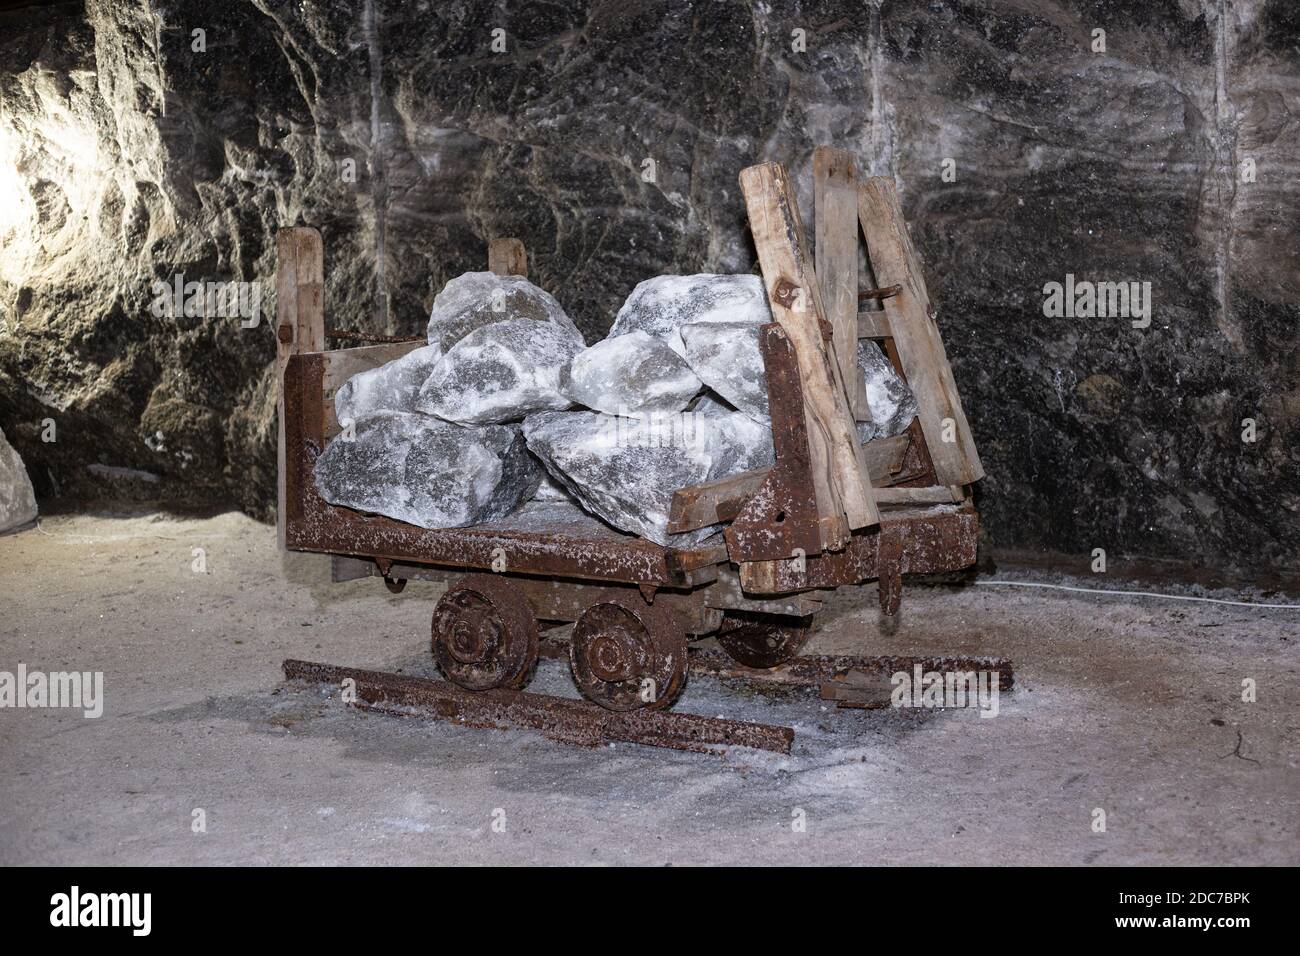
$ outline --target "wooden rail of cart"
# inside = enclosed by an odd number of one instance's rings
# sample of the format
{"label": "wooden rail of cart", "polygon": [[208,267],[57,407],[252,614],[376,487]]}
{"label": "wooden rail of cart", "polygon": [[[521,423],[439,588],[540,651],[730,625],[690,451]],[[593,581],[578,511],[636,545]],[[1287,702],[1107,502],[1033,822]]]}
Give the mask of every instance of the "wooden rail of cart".
{"label": "wooden rail of cart", "polygon": [[[922,274],[890,180],[856,180],[847,154],[822,147],[815,155],[816,272],[784,167],[773,163],[746,169],[740,178],[774,320],[760,330],[775,450],[775,466],[675,491],[669,530],[682,532],[724,522],[726,533],[695,547],[668,547],[614,530],[575,508],[540,525],[528,511],[478,526],[432,530],[330,504],[317,495],[312,475],[316,460],[341,429],[334,415],[333,394],[351,375],[393,360],[422,343],[407,342],[331,350],[325,348],[322,242],[314,228],[286,228],[278,234],[278,343],[282,381],[279,526],[284,548],[332,554],[335,581],[375,574],[399,591],[407,579],[441,580],[450,584],[432,620],[434,655],[445,677],[471,690],[523,687],[537,661],[538,621],[576,622],[569,651],[575,679],[585,696],[611,710],[667,707],[685,681],[687,641],[715,633],[734,658],[751,667],[773,667],[797,653],[829,589],[876,580],[884,612],[897,612],[903,574],[959,570],[975,562],[978,520],[966,488],[983,474],[929,305]],[[858,338],[875,338],[916,393],[920,413],[905,434],[859,444],[853,424],[866,410],[857,376]],[[858,222],[863,228],[882,310],[858,313]],[[488,252],[493,272],[527,275],[523,246],[516,240],[496,240]]]}

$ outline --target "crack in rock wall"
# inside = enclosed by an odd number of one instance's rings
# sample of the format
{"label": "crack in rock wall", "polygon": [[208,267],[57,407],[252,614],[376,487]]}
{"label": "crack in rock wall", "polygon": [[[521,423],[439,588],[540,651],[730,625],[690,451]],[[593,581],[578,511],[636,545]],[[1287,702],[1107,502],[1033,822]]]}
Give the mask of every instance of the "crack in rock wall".
{"label": "crack in rock wall", "polygon": [[[535,280],[559,298],[591,342],[601,336],[634,284],[657,273],[755,270],[736,174],[750,163],[779,159],[794,168],[811,228],[810,151],[821,142],[852,149],[863,169],[896,176],[988,476],[978,491],[986,529],[995,545],[1180,558],[1214,566],[1295,567],[1300,540],[1300,242],[1300,8],[1286,0],[818,2],[417,2],[329,0],[93,0],[0,14],[0,424],[23,457],[40,496],[236,506],[266,518],[274,503],[274,229],[302,221],[322,228],[327,248],[327,322],[333,326],[417,334],[438,289],[455,274],[483,267],[487,239],[512,234],[525,240]],[[1135,330],[1127,318],[1047,318],[1043,285],[1076,280],[1151,282],[1151,326]],[[182,281],[258,283],[262,321],[160,310],[156,285]],[[1241,440],[1249,417],[1259,440]]]}

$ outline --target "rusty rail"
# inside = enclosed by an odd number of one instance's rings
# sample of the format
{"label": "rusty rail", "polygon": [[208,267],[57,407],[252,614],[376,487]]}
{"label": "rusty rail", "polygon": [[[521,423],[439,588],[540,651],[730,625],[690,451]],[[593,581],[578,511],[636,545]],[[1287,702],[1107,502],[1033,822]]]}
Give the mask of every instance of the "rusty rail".
{"label": "rusty rail", "polygon": [[794,737],[793,728],[666,711],[613,712],[588,702],[502,689],[471,692],[444,681],[290,659],[282,663],[285,679],[339,685],[346,679],[354,680],[359,708],[401,716],[428,715],[474,727],[500,729],[531,729],[559,742],[594,747],[611,742],[626,742],[693,752],[718,754],[737,746],[788,754]]}
{"label": "rusty rail", "polygon": [[726,680],[736,680],[762,684],[773,684],[817,690],[823,699],[837,701],[837,706],[874,709],[890,706],[891,677],[900,671],[910,673],[918,666],[925,672],[997,672],[1000,693],[1010,692],[1015,685],[1012,661],[997,657],[815,656],[797,657],[785,664],[769,669],[758,670],[741,665],[722,652],[691,648],[689,662],[690,672]]}
{"label": "rusty rail", "polygon": [[[771,668],[757,669],[742,665],[724,652],[691,646],[688,657],[690,674],[753,684],[817,691],[823,699],[836,701],[839,707],[874,709],[890,706],[890,677],[901,671],[911,673],[918,664],[924,672],[955,672],[986,671],[998,673],[1000,694],[1014,689],[1014,667],[1010,660],[997,657],[930,656],[926,657],[813,655],[796,657],[788,662]],[[568,657],[568,641],[548,637],[539,643],[539,658],[563,659]]]}

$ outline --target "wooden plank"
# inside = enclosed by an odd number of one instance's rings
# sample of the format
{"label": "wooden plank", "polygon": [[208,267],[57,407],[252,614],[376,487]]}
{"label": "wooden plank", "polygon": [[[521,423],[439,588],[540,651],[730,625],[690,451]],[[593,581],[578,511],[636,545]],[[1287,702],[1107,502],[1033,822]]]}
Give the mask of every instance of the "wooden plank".
{"label": "wooden plank", "polygon": [[[738,514],[745,501],[759,489],[771,469],[764,468],[738,473],[727,477],[677,490],[671,502],[668,530],[671,534],[688,531],[731,520]],[[901,469],[910,440],[909,434],[876,439],[862,445],[863,454],[877,499],[880,487],[890,485]]]}
{"label": "wooden plank", "polygon": [[[748,167],[739,176],[773,316],[785,332],[795,350],[805,401],[814,486],[823,530],[835,527],[832,520],[844,515],[851,530],[876,524],[879,519],[848,399],[836,360],[833,341],[822,333],[826,323],[818,279],[807,254],[805,236],[791,182],[783,165],[772,163]],[[847,538],[834,533],[823,545],[833,551],[843,546]]]}
{"label": "wooden plank", "polygon": [[732,520],[739,512],[745,500],[754,494],[766,479],[771,469],[761,468],[736,474],[712,481],[676,490],[671,503],[667,530],[671,533],[678,533]]}
{"label": "wooden plank", "polygon": [[[985,476],[929,301],[920,262],[904,221],[894,182],[888,177],[871,177],[859,187],[859,214],[878,286],[901,285],[901,292],[883,300],[884,310],[909,383],[917,399],[921,424],[940,485],[969,484]],[[944,441],[945,430],[952,440]]]}
{"label": "wooden plank", "polygon": [[324,367],[322,386],[324,429],[324,438],[332,438],[342,430],[337,418],[334,399],[337,389],[350,378],[359,372],[378,367],[424,345],[423,340],[406,343],[390,343],[347,349],[322,352]]}
{"label": "wooden plank", "polygon": [[283,377],[285,366],[292,355],[300,352],[323,350],[325,342],[323,308],[323,245],[319,231],[310,227],[287,227],[277,231],[277,315],[276,328],[277,350],[276,366],[278,403],[277,490],[277,537],[282,550],[286,544],[285,517],[287,508]]}
{"label": "wooden plank", "polygon": [[355,374],[379,367],[427,344],[421,340],[412,342],[388,343],[325,352],[322,385],[325,396],[330,398],[333,392]]}
{"label": "wooden plank", "polygon": [[822,146],[814,150],[815,266],[828,319],[832,326],[835,351],[840,372],[854,417],[859,421],[870,421],[870,415],[860,370],[856,361],[857,345],[858,242],[857,187],[853,156],[845,150]]}
{"label": "wooden plank", "polygon": [[528,277],[526,250],[522,241],[516,238],[498,238],[490,241],[488,249],[488,270],[500,276],[514,275]]}
{"label": "wooden plank", "polygon": [[964,491],[958,486],[932,486],[928,487],[896,487],[876,489],[876,499],[878,504],[933,504],[958,502],[964,499]]}
{"label": "wooden plank", "polygon": [[887,314],[882,311],[858,313],[856,318],[858,338],[882,340],[893,336]]}

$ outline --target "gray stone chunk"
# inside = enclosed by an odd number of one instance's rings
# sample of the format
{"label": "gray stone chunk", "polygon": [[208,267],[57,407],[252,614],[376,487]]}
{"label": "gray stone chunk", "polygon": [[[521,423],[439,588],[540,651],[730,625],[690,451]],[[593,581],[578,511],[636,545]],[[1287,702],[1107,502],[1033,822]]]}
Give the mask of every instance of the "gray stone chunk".
{"label": "gray stone chunk", "polygon": [[519,276],[499,276],[490,272],[473,272],[463,274],[451,280],[434,299],[427,330],[428,343],[440,347],[445,353],[471,333],[486,326],[503,321],[520,320],[552,325],[575,340],[579,349],[585,344],[581,334],[553,296]]}
{"label": "gray stone chunk", "polygon": [[544,412],[529,417],[522,426],[529,446],[551,473],[584,507],[613,526],[664,545],[691,546],[715,534],[716,526],[671,536],[667,531],[668,515],[674,490],[771,463],[770,435],[764,444],[764,429],[735,412],[728,417],[690,413],[627,418],[588,412]]}
{"label": "gray stone chunk", "polygon": [[322,497],[329,503],[380,514],[426,528],[462,527],[504,517],[534,493],[543,474],[535,459],[529,454],[518,426],[463,427],[414,413],[381,412],[358,423],[351,442],[336,436],[315,464],[315,484]]}
{"label": "gray stone chunk", "polygon": [[558,326],[522,319],[494,323],[473,331],[450,349],[421,388],[415,404],[416,411],[463,424],[482,424],[518,421],[534,411],[568,409],[572,402],[558,391],[561,371],[582,348],[580,339],[575,339]]}
{"label": "gray stone chunk", "polygon": [[608,337],[613,338],[638,329],[663,340],[679,355],[686,355],[678,329],[685,324],[715,322],[761,325],[772,320],[761,278],[753,275],[698,274],[686,276],[659,276],[638,283],[617,314]]}
{"label": "gray stone chunk", "polygon": [[893,436],[903,433],[917,414],[918,408],[913,392],[903,380],[879,346],[871,340],[862,339],[858,341],[858,362],[872,420],[858,423],[857,429],[860,440],[864,443],[876,438]]}
{"label": "gray stone chunk", "polygon": [[8,442],[0,429],[0,531],[6,531],[29,523],[37,517],[37,508],[33,487],[21,458]]}
{"label": "gray stone chunk", "polygon": [[686,362],[664,342],[638,329],[622,335],[603,340],[577,354],[562,375],[560,390],[573,401],[592,409],[610,414],[633,415],[642,411],[681,411],[700,390],[701,381]]}
{"label": "gray stone chunk", "polygon": [[341,424],[351,421],[356,422],[379,411],[414,411],[416,398],[421,388],[443,356],[441,348],[435,344],[418,348],[377,368],[362,371],[348,379],[338,390],[335,397],[336,417]]}

